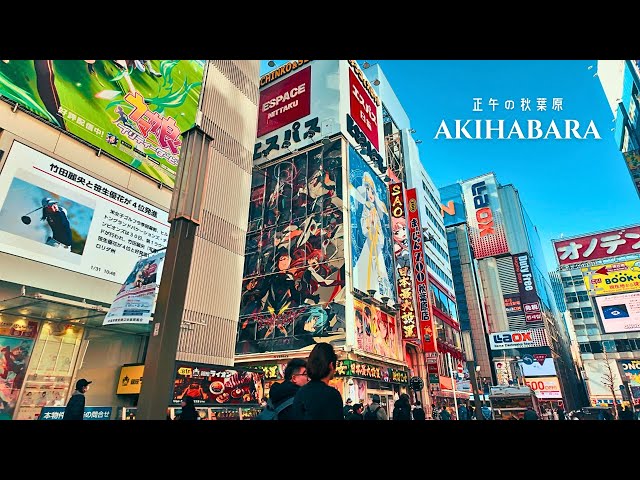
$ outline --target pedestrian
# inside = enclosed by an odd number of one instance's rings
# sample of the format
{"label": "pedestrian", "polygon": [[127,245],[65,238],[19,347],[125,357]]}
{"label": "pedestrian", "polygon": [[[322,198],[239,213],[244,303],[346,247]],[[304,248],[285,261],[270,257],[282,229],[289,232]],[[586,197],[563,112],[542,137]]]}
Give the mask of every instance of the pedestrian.
{"label": "pedestrian", "polygon": [[346,416],[346,420],[363,420],[364,418],[363,414],[364,406],[362,403],[355,403],[357,404],[353,404],[352,409],[348,415]]}
{"label": "pedestrian", "polygon": [[342,397],[336,388],[328,385],[335,375],[336,370],[337,356],[332,345],[328,343],[322,342],[315,345],[307,360],[307,371],[310,381],[299,389],[295,396],[293,404],[293,418],[301,420],[344,420]]}
{"label": "pedestrian", "polygon": [[534,410],[532,406],[527,406],[527,408],[524,414],[523,419],[526,420],[539,420],[539,416],[538,415]]}
{"label": "pedestrian", "polygon": [[481,407],[481,411],[482,415],[485,420],[492,420],[493,418],[491,408],[487,405],[482,405]]}
{"label": "pedestrian", "polygon": [[461,403],[458,407],[457,411],[458,415],[457,414],[458,420],[469,420],[468,408],[465,404]]}
{"label": "pedestrian", "polygon": [[380,405],[381,401],[380,395],[373,393],[371,403],[365,408],[364,415],[364,420],[388,420],[388,416],[386,410]]}
{"label": "pedestrian", "polygon": [[558,406],[557,410],[558,420],[567,420],[565,412],[563,408],[564,407]]}
{"label": "pedestrian", "polygon": [[190,396],[184,396],[181,400],[181,410],[180,414],[175,418],[178,420],[184,421],[193,420],[200,420],[200,418],[194,404],[194,398]]}
{"label": "pedestrian", "polygon": [[69,399],[63,415],[63,420],[83,420],[84,416],[85,400],[85,394],[88,390],[89,386],[92,382],[82,378],[77,381],[76,384],[75,390]]}
{"label": "pedestrian", "polygon": [[636,420],[640,420],[640,404],[636,404],[635,407],[634,419]]}
{"label": "pedestrian", "polygon": [[392,420],[412,420],[410,398],[408,394],[404,393],[399,396],[399,399],[395,402],[394,407],[392,414]]}
{"label": "pedestrian", "polygon": [[451,415],[444,404],[441,407],[438,415],[440,420],[451,420]]}
{"label": "pedestrian", "polygon": [[426,418],[424,409],[423,409],[420,401],[417,401],[414,403],[414,407],[412,411],[412,415],[414,420],[425,420]]}
{"label": "pedestrian", "polygon": [[272,407],[277,413],[276,415],[278,420],[293,420],[293,411],[292,407],[295,396],[299,389],[310,381],[307,372],[307,360],[299,358],[292,358],[287,364],[284,371],[284,379],[282,382],[273,384],[270,389],[269,394],[270,403]]}
{"label": "pedestrian", "polygon": [[353,410],[352,399],[348,397],[343,408],[343,411],[345,419],[348,417],[349,413],[351,413]]}

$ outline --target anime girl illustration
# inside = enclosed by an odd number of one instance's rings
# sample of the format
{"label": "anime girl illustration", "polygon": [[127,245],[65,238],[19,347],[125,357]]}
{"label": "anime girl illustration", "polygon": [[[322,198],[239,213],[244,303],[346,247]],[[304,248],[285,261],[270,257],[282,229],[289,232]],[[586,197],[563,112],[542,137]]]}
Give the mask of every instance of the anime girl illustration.
{"label": "anime girl illustration", "polygon": [[394,256],[396,264],[399,267],[409,265],[410,257],[408,241],[406,221],[405,218],[392,218],[392,235],[394,251]]}
{"label": "anime girl illustration", "polygon": [[358,257],[353,268],[354,287],[365,292],[375,289],[377,298],[384,297],[394,298],[383,251],[385,244],[385,233],[382,228],[381,217],[389,215],[386,205],[378,197],[373,178],[369,172],[365,171],[362,178],[362,184],[356,188],[351,184],[350,195],[354,199],[359,215],[355,215],[359,221],[361,234],[364,238],[364,243],[359,237],[353,238],[357,248],[362,244]]}

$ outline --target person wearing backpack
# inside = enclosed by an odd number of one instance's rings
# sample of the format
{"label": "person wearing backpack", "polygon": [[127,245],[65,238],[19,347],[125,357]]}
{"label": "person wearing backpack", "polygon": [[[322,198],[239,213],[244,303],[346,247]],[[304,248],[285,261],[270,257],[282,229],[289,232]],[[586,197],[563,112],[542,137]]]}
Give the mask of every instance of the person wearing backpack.
{"label": "person wearing backpack", "polygon": [[384,408],[380,404],[381,400],[379,394],[373,394],[371,403],[366,407],[364,414],[364,420],[388,420],[387,414]]}
{"label": "person wearing backpack", "polygon": [[306,360],[299,358],[293,358],[288,362],[284,372],[284,381],[273,384],[270,390],[267,405],[259,415],[255,418],[258,420],[294,420],[292,406],[295,395],[300,388],[308,383],[309,379],[307,375]]}

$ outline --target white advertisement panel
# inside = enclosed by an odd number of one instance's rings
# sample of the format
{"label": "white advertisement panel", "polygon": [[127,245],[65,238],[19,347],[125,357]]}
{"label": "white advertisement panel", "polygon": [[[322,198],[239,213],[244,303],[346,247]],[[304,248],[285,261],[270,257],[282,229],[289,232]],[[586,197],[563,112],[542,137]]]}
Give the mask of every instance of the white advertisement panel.
{"label": "white advertisement panel", "polygon": [[490,345],[491,350],[497,350],[515,348],[525,348],[543,346],[547,345],[545,334],[543,328],[523,330],[496,332],[489,335]]}
{"label": "white advertisement panel", "polygon": [[166,246],[169,231],[168,214],[130,195],[14,140],[0,175],[0,251],[117,283],[123,283],[140,256]]}
{"label": "white advertisement panel", "polygon": [[525,378],[525,384],[531,388],[535,392],[537,399],[558,399],[562,398],[559,381],[557,377],[540,377],[536,378]]}
{"label": "white advertisement panel", "polygon": [[640,292],[594,297],[597,305],[603,327],[603,331],[606,333],[629,332],[640,331]]}
{"label": "white advertisement panel", "polygon": [[603,360],[584,360],[583,365],[586,375],[588,388],[590,396],[602,396],[612,398],[611,390],[608,385],[612,383],[618,400],[620,399],[620,393],[619,386],[623,384],[616,361],[610,359],[607,366],[607,361]]}
{"label": "white advertisement panel", "polygon": [[103,325],[127,323],[150,323],[155,309],[155,303],[162,273],[165,255],[165,249],[137,261],[134,267],[125,281],[112,304],[103,321]]}
{"label": "white advertisement panel", "polygon": [[555,376],[557,375],[554,362],[552,358],[546,357],[541,365],[538,361],[533,361],[531,364],[526,361],[519,361],[520,366],[525,377]]}

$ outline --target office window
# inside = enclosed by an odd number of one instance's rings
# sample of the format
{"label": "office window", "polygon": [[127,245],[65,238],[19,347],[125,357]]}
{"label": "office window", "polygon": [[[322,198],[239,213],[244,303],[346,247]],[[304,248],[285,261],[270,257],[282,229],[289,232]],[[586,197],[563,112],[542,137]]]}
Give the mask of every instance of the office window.
{"label": "office window", "polygon": [[577,295],[578,301],[588,301],[589,299],[587,292],[577,292]]}
{"label": "office window", "polygon": [[625,352],[632,351],[631,345],[628,339],[618,339],[614,341],[615,345],[616,351],[621,352]]}
{"label": "office window", "polygon": [[573,292],[568,292],[566,295],[566,302],[569,303],[574,303],[578,301],[578,297],[577,293]]}
{"label": "office window", "polygon": [[595,325],[587,325],[586,328],[587,334],[588,336],[600,334],[601,333],[599,328]]}
{"label": "office window", "polygon": [[580,352],[583,353],[592,353],[591,350],[591,345],[588,341],[587,343],[581,343],[579,344]]}
{"label": "office window", "polygon": [[611,340],[604,340],[603,342],[602,340],[603,350],[607,352],[607,353],[616,352],[616,345],[615,341]]}
{"label": "office window", "polygon": [[580,308],[570,308],[569,311],[572,318],[575,319],[583,318],[582,313]]}
{"label": "office window", "polygon": [[591,352],[594,353],[603,353],[603,346],[602,341],[592,341],[588,343],[591,345]]}

